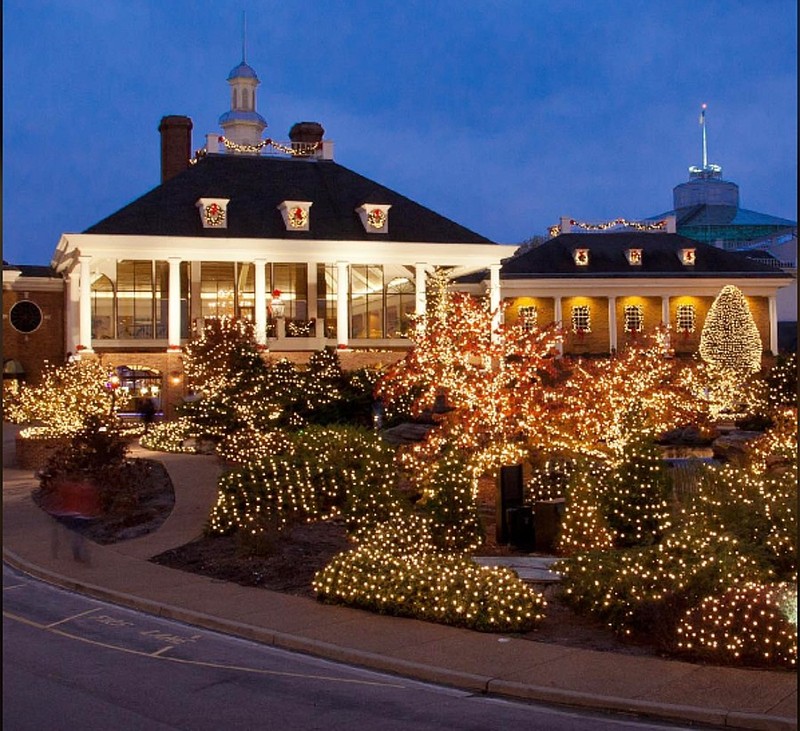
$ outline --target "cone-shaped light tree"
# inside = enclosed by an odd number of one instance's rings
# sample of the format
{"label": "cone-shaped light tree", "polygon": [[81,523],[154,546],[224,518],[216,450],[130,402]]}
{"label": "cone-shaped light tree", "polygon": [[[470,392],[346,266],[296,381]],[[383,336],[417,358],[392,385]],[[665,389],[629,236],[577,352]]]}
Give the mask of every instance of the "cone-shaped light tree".
{"label": "cone-shaped light tree", "polygon": [[723,369],[735,371],[744,377],[759,370],[761,365],[762,342],[756,325],[747,302],[742,292],[735,285],[727,285],[720,292],[712,304],[701,333],[699,349],[700,356],[705,362]]}
{"label": "cone-shaped light tree", "polygon": [[710,415],[715,418],[746,413],[754,404],[756,397],[749,388],[752,375],[760,370],[762,349],[761,338],[747,302],[741,290],[732,285],[726,285],[720,292],[712,304],[701,333],[699,353],[705,364],[706,396]]}

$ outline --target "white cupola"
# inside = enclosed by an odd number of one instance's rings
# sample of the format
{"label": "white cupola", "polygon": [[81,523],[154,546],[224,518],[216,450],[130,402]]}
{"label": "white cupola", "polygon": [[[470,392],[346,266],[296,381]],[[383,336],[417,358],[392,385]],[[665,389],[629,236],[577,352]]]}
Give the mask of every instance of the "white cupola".
{"label": "white cupola", "polygon": [[255,146],[260,142],[263,131],[267,126],[267,122],[256,110],[256,89],[260,82],[254,70],[246,62],[243,57],[242,62],[231,71],[227,79],[231,89],[231,109],[219,117],[219,123],[226,138],[237,145],[244,145]]}

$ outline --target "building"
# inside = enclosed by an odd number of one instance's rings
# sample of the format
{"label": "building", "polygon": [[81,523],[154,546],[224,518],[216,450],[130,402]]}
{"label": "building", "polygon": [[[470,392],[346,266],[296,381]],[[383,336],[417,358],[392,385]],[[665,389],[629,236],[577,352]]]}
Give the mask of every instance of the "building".
{"label": "building", "polygon": [[157,187],[81,233],[62,235],[52,262],[53,271],[64,279],[64,350],[101,358],[111,367],[138,373],[150,383],[161,374],[160,394],[166,406],[182,396],[181,348],[208,317],[233,316],[253,320],[257,342],[272,353],[298,355],[334,345],[345,355],[354,349],[404,351],[410,315],[425,310],[425,277],[437,267],[451,267],[457,274],[488,268],[497,273],[506,249],[404,196],[342,166],[333,160],[333,145],[317,122],[295,124],[286,143],[260,138],[266,123],[256,110],[257,74],[244,60],[230,72],[231,109],[219,118],[224,134],[207,135],[204,150],[190,160],[192,122],[188,117],[171,116],[161,119],[162,182]]}
{"label": "building", "polygon": [[677,233],[688,238],[726,250],[739,252],[792,276],[794,281],[778,293],[777,305],[782,347],[789,349],[792,339],[796,350],[797,314],[797,222],[742,208],[740,204],[740,193],[738,184],[723,179],[721,165],[708,162],[705,104],[700,117],[702,132],[702,165],[689,167],[689,180],[673,187],[673,209],[644,220],[651,222],[675,217]]}
{"label": "building", "polygon": [[[745,294],[767,354],[778,353],[777,291],[793,282],[791,276],[775,268],[674,233],[675,219],[645,223],[618,220],[599,224],[587,224],[563,217],[553,239],[503,261],[499,275],[505,322],[530,327],[561,323],[564,331],[563,353],[571,355],[597,355],[615,352],[664,324],[670,327],[670,345],[677,355],[696,353],[705,318],[713,301],[724,285],[735,284]],[[461,278],[462,286],[477,293],[491,287],[485,272]]]}

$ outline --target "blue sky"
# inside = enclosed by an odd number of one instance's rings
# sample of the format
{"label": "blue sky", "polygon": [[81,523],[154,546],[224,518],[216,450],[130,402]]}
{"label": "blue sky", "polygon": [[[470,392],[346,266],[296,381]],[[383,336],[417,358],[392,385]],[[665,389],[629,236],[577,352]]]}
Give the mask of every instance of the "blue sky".
{"label": "blue sky", "polygon": [[160,181],[159,120],[168,113],[191,116],[196,149],[230,105],[226,75],[241,59],[242,10],[247,15],[247,60],[260,77],[258,109],[270,124],[264,135],[283,141],[295,121],[320,121],[335,144],[335,160],[498,242],[512,244],[544,232],[563,215],[591,221],[652,216],[672,208],[672,187],[688,179],[688,166],[701,163],[700,104],[708,103],[709,161],[722,165],[724,178],[740,184],[742,207],[793,220],[797,219],[797,3],[793,0],[358,0],[208,1],[204,0],[4,0],[3,13],[3,258],[14,263],[47,264],[62,232],[79,232],[156,186]]}

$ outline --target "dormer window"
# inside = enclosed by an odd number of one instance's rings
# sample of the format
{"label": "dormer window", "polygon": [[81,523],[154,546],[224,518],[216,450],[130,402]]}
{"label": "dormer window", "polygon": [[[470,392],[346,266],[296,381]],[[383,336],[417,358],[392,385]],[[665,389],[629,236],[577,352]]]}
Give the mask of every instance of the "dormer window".
{"label": "dormer window", "polygon": [[588,266],[589,262],[589,249],[575,249],[573,252],[574,261],[576,265],[581,266]]}
{"label": "dormer window", "polygon": [[627,249],[626,252],[626,256],[628,263],[632,266],[641,266],[642,262],[642,249]]}
{"label": "dormer window", "polygon": [[313,202],[303,201],[284,201],[277,207],[281,212],[287,231],[308,231],[310,220],[310,208]]}
{"label": "dormer window", "polygon": [[679,257],[682,264],[686,266],[691,266],[695,265],[696,261],[696,249],[692,248],[684,248],[679,251]]}
{"label": "dormer window", "polygon": [[227,206],[230,199],[210,198],[200,198],[196,203],[200,216],[203,228],[227,228]]}
{"label": "dormer window", "polygon": [[367,233],[384,234],[388,234],[388,212],[392,205],[365,203],[355,209]]}

